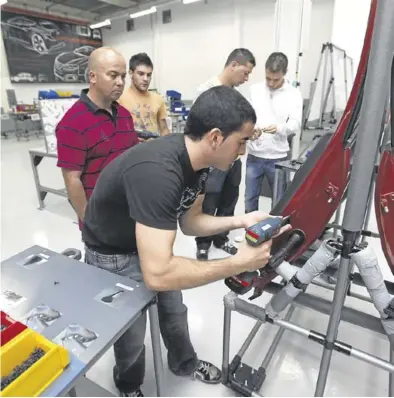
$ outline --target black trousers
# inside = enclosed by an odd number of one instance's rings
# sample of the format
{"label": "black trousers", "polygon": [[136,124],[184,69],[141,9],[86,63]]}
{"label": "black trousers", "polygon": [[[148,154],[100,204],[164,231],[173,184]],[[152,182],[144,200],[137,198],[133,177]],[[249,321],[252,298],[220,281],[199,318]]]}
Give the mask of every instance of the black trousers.
{"label": "black trousers", "polygon": [[[215,170],[208,177],[206,193],[203,204],[203,212],[206,214],[218,216],[233,216],[239,196],[239,188],[241,180],[242,170],[242,165],[241,160],[237,160],[227,172],[223,172]],[[208,250],[212,243],[218,248],[228,241],[229,230],[220,234],[203,237],[196,237],[197,248]]]}

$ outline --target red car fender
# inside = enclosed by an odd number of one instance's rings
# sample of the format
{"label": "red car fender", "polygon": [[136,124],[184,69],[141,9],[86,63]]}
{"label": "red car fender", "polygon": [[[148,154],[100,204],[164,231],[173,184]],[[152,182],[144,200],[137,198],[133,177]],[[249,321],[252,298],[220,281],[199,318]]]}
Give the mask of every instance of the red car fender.
{"label": "red car fender", "polygon": [[309,175],[301,189],[297,191],[293,198],[285,209],[285,215],[291,214],[291,223],[293,228],[302,230],[305,235],[305,239],[303,243],[292,256],[288,260],[290,262],[298,258],[320,235],[322,231],[337,209],[339,205],[348,182],[348,177],[350,166],[351,152],[349,148],[344,150],[342,142],[338,140],[330,143],[319,162]]}
{"label": "red car fender", "polygon": [[[371,45],[374,24],[377,5],[377,0],[373,0],[371,6],[363,48],[357,73],[346,108],[335,133],[327,145],[325,151],[289,201],[283,208],[280,215],[285,216],[291,215],[291,224],[294,229],[302,230],[305,235],[305,239],[296,252],[292,254],[288,261],[294,261],[318,238],[337,209],[348,183],[349,176],[351,155],[350,148],[346,148],[344,141],[358,98],[361,92],[366,72]],[[275,247],[279,247],[285,236],[280,236],[272,247],[275,253]]]}

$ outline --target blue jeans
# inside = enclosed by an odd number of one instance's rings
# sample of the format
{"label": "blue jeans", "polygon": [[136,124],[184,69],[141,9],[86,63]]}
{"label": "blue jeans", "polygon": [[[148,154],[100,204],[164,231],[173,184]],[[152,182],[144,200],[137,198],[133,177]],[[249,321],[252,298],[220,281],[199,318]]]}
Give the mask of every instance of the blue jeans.
{"label": "blue jeans", "polygon": [[[229,170],[225,171],[222,171],[215,168],[210,173],[206,185],[206,192],[203,204],[203,211],[205,214],[214,215],[218,217],[226,217],[234,215],[235,209],[239,196],[239,187],[242,176],[242,165],[241,160],[236,160]],[[209,249],[212,243],[217,247],[220,247],[230,240],[228,238],[229,231],[224,232],[212,236],[200,237],[195,238],[198,249]]]}
{"label": "blue jeans", "polygon": [[[275,164],[286,159],[287,158],[273,159],[265,159],[249,154],[247,158],[246,168],[245,193],[245,212],[247,213],[258,210],[259,199],[261,187],[264,175],[266,175],[273,196],[275,176]],[[284,181],[280,179],[279,183],[277,197],[278,201],[283,194],[285,187]]]}
{"label": "blue jeans", "polygon": [[[193,374],[198,365],[198,360],[190,339],[187,318],[187,307],[183,304],[182,291],[158,292],[158,307],[160,330],[165,345],[168,351],[167,355],[169,368],[174,373],[181,376]],[[114,344],[115,366],[113,371],[115,384],[121,392],[130,392],[135,390],[143,384],[145,372],[145,347],[144,343],[147,317],[145,311],[134,323]],[[86,253],[85,262],[113,273],[130,278],[140,283],[143,283],[138,254],[122,254],[110,255],[98,253],[85,246]]]}

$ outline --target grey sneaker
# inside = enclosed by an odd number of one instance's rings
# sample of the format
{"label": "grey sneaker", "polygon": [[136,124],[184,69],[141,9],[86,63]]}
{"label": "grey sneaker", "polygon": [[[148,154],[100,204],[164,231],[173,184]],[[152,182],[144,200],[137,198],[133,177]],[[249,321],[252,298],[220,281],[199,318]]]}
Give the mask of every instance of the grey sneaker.
{"label": "grey sneaker", "polygon": [[198,248],[197,251],[197,256],[196,254],[197,260],[202,261],[207,261],[208,259],[208,250],[206,249],[202,249]]}
{"label": "grey sneaker", "polygon": [[216,384],[220,383],[221,379],[221,371],[214,365],[209,362],[201,360],[200,360],[197,368],[195,372],[194,373],[194,377],[205,383],[210,384]]}

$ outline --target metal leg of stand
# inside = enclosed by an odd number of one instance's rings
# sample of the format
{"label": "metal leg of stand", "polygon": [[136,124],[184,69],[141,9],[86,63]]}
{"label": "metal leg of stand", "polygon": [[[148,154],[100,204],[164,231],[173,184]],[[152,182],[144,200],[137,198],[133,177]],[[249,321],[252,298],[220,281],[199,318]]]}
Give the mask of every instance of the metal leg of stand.
{"label": "metal leg of stand", "polygon": [[[261,368],[266,369],[271,361],[274,354],[281,340],[285,330],[283,327],[280,327],[263,361],[261,365]],[[284,318],[285,321],[289,321],[295,309],[295,305],[292,305]]]}
{"label": "metal leg of stand", "polygon": [[[390,372],[389,377],[389,397],[394,397],[394,374]],[[390,362],[393,363],[394,363],[394,348],[393,344],[390,343]]]}
{"label": "metal leg of stand", "polygon": [[257,333],[260,328],[262,324],[262,321],[256,321],[255,325],[254,326],[246,339],[237,354],[241,359],[249,347]]}
{"label": "metal leg of stand", "polygon": [[350,259],[344,258],[342,256],[340,263],[338,277],[334,293],[333,303],[326,335],[326,345],[323,351],[319,373],[315,392],[315,396],[323,396],[327,379],[333,348],[334,348],[332,344],[336,339],[341,315],[341,312],[346,295],[349,279],[349,274],[352,267]]}
{"label": "metal leg of stand", "polygon": [[229,377],[229,358],[230,338],[231,316],[231,309],[224,305],[224,315],[223,338],[223,344],[222,367],[222,383],[227,384]]}
{"label": "metal leg of stand", "polygon": [[275,167],[275,173],[274,182],[273,193],[272,204],[272,208],[275,206],[278,201],[279,185],[282,175],[280,174],[284,171],[283,170],[277,167]]}
{"label": "metal leg of stand", "polygon": [[323,121],[324,107],[323,109],[325,95],[326,85],[327,70],[328,58],[328,52],[326,51],[324,55],[324,69],[322,83],[321,102],[320,110],[319,123],[318,127],[322,129]]}
{"label": "metal leg of stand", "polygon": [[310,94],[310,97],[307,109],[305,113],[305,118],[303,122],[303,129],[307,129],[307,123],[309,119],[311,111],[312,105],[316,91],[318,80],[320,70],[324,55],[326,47],[326,44],[323,44],[322,47],[320,55],[317,69],[314,81],[313,81]]}
{"label": "metal leg of stand", "polygon": [[334,64],[333,47],[332,45],[331,48],[330,52],[331,64],[331,68],[332,76],[331,80],[332,84],[332,93],[333,105],[333,109],[331,117],[336,121],[336,100],[335,81]]}
{"label": "metal leg of stand", "polygon": [[333,228],[333,237],[336,238],[338,234],[339,226],[339,224],[341,216],[342,203],[340,203],[336,212],[336,214],[334,222],[334,224],[337,226]]}
{"label": "metal leg of stand", "polygon": [[38,200],[39,204],[39,210],[44,209],[45,205],[43,200],[41,196],[40,185],[40,181],[38,172],[37,167],[35,163],[35,158],[38,156],[29,152],[31,164],[36,190]]}
{"label": "metal leg of stand", "polygon": [[160,331],[158,313],[157,301],[154,301],[149,307],[149,315],[151,335],[152,346],[153,352],[154,366],[156,382],[157,396],[165,396],[164,389],[164,374],[162,357],[160,335]]}
{"label": "metal leg of stand", "polygon": [[387,92],[387,87],[389,80],[392,57],[394,50],[394,42],[392,38],[394,34],[394,2],[377,2],[377,8],[365,83],[363,101],[360,112],[360,118],[359,123],[360,127],[355,148],[351,176],[348,190],[349,194],[347,199],[343,222],[344,247],[342,252],[338,278],[335,290],[332,308],[328,325],[315,393],[315,396],[323,396],[334,346],[338,331],[343,303],[348,285],[349,275],[352,265],[350,261],[350,254],[363,227],[368,206],[368,196],[375,165],[375,158],[381,138],[381,118],[384,112],[386,97],[381,94]]}

